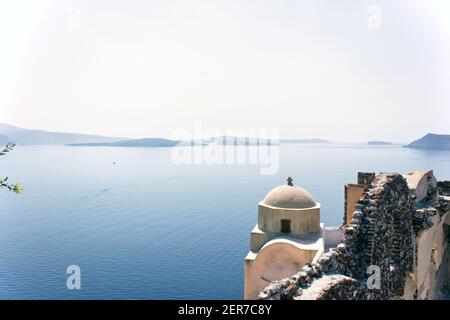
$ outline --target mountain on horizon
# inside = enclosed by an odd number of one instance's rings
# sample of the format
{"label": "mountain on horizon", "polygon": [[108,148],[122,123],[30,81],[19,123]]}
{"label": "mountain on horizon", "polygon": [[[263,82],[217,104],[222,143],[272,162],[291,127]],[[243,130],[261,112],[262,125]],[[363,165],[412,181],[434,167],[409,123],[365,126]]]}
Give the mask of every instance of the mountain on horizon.
{"label": "mountain on horizon", "polygon": [[419,149],[433,149],[450,150],[450,135],[436,134],[428,133],[423,137],[419,139],[414,141],[404,147]]}
{"label": "mountain on horizon", "polygon": [[25,129],[5,124],[0,123],[0,144],[4,144],[10,141],[14,142],[18,145],[61,145],[79,143],[109,142],[113,142],[121,140],[127,140],[127,138],[121,137],[109,137],[97,135],[81,134],[62,132],[53,132],[41,130]]}

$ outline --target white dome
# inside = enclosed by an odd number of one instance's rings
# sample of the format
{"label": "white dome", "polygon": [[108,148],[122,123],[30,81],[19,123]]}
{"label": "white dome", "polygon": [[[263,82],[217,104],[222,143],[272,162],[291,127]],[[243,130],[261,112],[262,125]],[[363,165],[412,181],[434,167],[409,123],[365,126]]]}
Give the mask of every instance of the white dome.
{"label": "white dome", "polygon": [[263,204],[269,206],[280,208],[297,209],[311,208],[316,206],[316,202],[310,193],[303,189],[299,187],[292,184],[292,179],[288,178],[288,184],[279,186],[273,189],[267,194],[263,200]]}

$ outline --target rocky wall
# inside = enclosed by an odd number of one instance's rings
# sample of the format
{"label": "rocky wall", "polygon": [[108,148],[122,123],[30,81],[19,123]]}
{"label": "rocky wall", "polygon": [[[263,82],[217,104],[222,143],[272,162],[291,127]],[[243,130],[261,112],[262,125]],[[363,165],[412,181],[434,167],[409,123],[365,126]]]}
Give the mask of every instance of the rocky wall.
{"label": "rocky wall", "polygon": [[[344,241],[329,252],[325,253],[316,263],[306,265],[293,277],[273,282],[260,294],[259,299],[299,299],[303,296],[319,299],[347,298],[354,299],[387,299],[402,296],[407,272],[412,271],[414,257],[413,200],[410,195],[406,180],[399,174],[384,173],[375,177],[366,190],[357,205],[350,224],[344,227]],[[378,266],[381,275],[379,288],[368,289],[366,285],[368,278],[373,274],[367,274],[369,266]],[[346,277],[331,285],[328,281],[323,281],[323,276],[341,275]],[[320,294],[312,294],[310,290],[314,290]]]}
{"label": "rocky wall", "polygon": [[375,173],[371,172],[358,172],[357,177],[357,183],[361,185],[370,185],[375,178],[376,177]]}
{"label": "rocky wall", "polygon": [[440,195],[446,196],[450,196],[450,181],[438,181],[437,184],[437,188]]}

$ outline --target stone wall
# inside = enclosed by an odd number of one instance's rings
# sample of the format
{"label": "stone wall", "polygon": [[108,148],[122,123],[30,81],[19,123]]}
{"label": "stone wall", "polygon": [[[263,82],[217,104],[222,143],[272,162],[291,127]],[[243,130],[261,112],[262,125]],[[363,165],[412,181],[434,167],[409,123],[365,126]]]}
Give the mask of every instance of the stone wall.
{"label": "stone wall", "polygon": [[358,172],[357,179],[359,185],[370,185],[375,178],[376,174],[372,172]]}
{"label": "stone wall", "polygon": [[437,186],[439,194],[445,196],[450,196],[450,181],[439,181],[438,183],[437,181]]}
{"label": "stone wall", "polygon": [[[392,299],[405,297],[405,288],[413,292],[411,298],[418,298],[417,279],[411,279],[410,275],[416,273],[417,251],[417,236],[438,221],[429,217],[441,217],[447,210],[447,201],[439,202],[436,192],[432,190],[421,203],[415,203],[415,196],[411,195],[406,180],[402,175],[394,173],[382,173],[374,178],[364,192],[354,211],[350,224],[343,226],[345,240],[334,249],[326,253],[315,263],[306,265],[293,277],[273,282],[260,293],[259,299]],[[371,278],[370,267],[376,265],[380,273],[380,287],[368,289],[367,283]],[[441,255],[445,254],[445,248],[441,248]]]}

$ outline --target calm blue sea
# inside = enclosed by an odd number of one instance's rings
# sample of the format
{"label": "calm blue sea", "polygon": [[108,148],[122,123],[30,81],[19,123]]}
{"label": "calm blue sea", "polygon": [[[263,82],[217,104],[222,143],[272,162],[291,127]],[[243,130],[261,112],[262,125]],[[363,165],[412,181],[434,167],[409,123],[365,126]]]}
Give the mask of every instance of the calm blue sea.
{"label": "calm blue sea", "polygon": [[[328,227],[342,222],[344,183],[356,181],[357,171],[398,171],[404,173],[417,169],[433,169],[439,180],[450,179],[450,151],[425,151],[402,148],[397,146],[329,145],[287,145],[280,148],[280,169],[278,175],[262,176],[259,167],[254,165],[175,165],[171,160],[170,148],[131,148],[36,146],[18,147],[8,155],[0,157],[0,176],[9,176],[12,182],[20,181],[26,191],[18,195],[0,190],[0,299],[240,299],[243,295],[243,259],[248,251],[249,235],[257,220],[257,204],[271,188],[283,183],[287,176],[292,176],[295,183],[307,189],[322,206],[321,219]],[[81,290],[67,290],[66,285],[66,267],[74,264],[81,267]]]}

